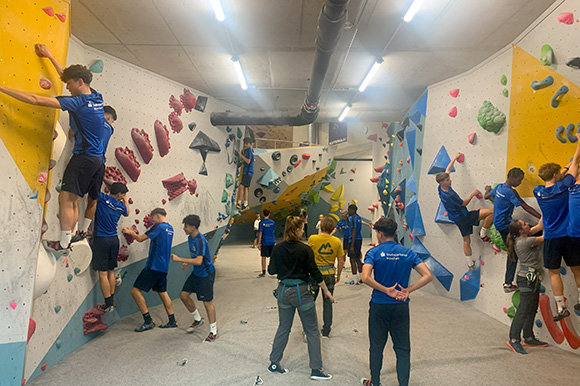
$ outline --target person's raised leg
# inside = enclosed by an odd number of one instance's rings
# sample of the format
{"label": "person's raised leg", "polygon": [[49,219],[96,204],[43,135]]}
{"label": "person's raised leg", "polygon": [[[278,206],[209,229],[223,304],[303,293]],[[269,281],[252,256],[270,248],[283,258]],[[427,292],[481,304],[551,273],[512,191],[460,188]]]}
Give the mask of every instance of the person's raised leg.
{"label": "person's raised leg", "polygon": [[410,339],[409,324],[410,326],[409,309],[408,304],[393,306],[392,315],[393,313],[392,322],[390,328],[391,337],[393,341],[393,348],[396,354],[396,365],[398,381],[400,386],[408,386],[410,373]]}
{"label": "person's raised leg", "polygon": [[388,319],[389,315],[386,311],[386,306],[370,302],[368,325],[369,325],[369,341],[370,345],[369,350],[369,356],[371,379],[371,383],[374,385],[380,385],[380,374],[382,369],[384,348],[388,339],[389,323]]}

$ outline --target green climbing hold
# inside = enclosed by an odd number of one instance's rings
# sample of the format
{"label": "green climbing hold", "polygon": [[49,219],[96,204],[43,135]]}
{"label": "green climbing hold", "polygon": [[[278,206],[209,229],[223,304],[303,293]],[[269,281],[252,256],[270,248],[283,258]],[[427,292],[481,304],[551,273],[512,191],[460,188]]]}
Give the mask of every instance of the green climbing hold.
{"label": "green climbing hold", "polygon": [[318,192],[317,191],[313,189],[308,194],[308,199],[310,203],[310,204],[314,204],[319,203],[320,196]]}
{"label": "green climbing hold", "polygon": [[512,307],[508,308],[506,313],[508,317],[513,318],[515,315],[517,310],[516,308],[512,306]]}
{"label": "green climbing hold", "polygon": [[94,73],[102,73],[104,69],[104,65],[103,61],[99,59],[95,61],[90,65],[89,70]]}
{"label": "green climbing hold", "polygon": [[60,193],[62,186],[62,179],[60,179],[58,184],[56,185],[55,190]]}
{"label": "green climbing hold", "polygon": [[57,339],[55,343],[58,350],[59,349],[60,349],[62,345],[62,341],[59,339]]}
{"label": "green climbing hold", "polygon": [[234,180],[232,174],[228,173],[226,173],[225,179],[225,183],[226,189],[233,185],[234,184]]}
{"label": "green climbing hold", "polygon": [[544,44],[541,48],[541,55],[540,60],[543,66],[548,66],[552,65],[553,61],[553,50],[551,46],[547,44]]}
{"label": "green climbing hold", "polygon": [[226,204],[225,207],[226,216],[230,216],[231,214],[231,208],[229,204]]}
{"label": "green climbing hold", "polygon": [[79,268],[77,267],[75,267],[74,270],[75,275],[77,275],[81,272]]}
{"label": "green climbing hold", "polygon": [[519,308],[520,302],[520,291],[518,290],[514,292],[512,296],[512,303],[516,309]]}
{"label": "green climbing hold", "polygon": [[478,122],[483,129],[497,134],[502,128],[505,124],[506,120],[506,116],[489,101],[484,101],[482,106],[479,110],[477,118]]}
{"label": "green climbing hold", "polygon": [[59,313],[61,309],[61,306],[59,305],[55,306],[54,309],[55,313]]}
{"label": "green climbing hold", "polygon": [[328,169],[327,174],[333,174],[336,169],[337,164],[336,160],[333,159]]}
{"label": "green climbing hold", "polygon": [[73,275],[72,274],[68,274],[67,277],[67,281],[69,282],[73,279]]}
{"label": "green climbing hold", "polygon": [[238,209],[237,210],[237,206],[233,206],[232,208],[231,215],[233,217],[237,217],[241,215]]}
{"label": "green climbing hold", "polygon": [[505,74],[502,74],[501,78],[500,79],[500,83],[505,86],[507,83],[507,78]]}
{"label": "green climbing hold", "polygon": [[223,190],[222,195],[221,201],[222,203],[226,203],[228,199],[228,192],[225,190]]}
{"label": "green climbing hold", "polygon": [[509,95],[509,91],[507,89],[503,89],[502,91],[502,95],[505,97],[508,97]]}
{"label": "green climbing hold", "polygon": [[237,129],[237,138],[240,139],[243,137],[243,134],[240,128],[238,126]]}
{"label": "green climbing hold", "polygon": [[493,244],[494,244],[499,248],[502,250],[507,251],[507,249],[502,237],[500,233],[496,229],[494,225],[492,225],[490,229],[489,236]]}

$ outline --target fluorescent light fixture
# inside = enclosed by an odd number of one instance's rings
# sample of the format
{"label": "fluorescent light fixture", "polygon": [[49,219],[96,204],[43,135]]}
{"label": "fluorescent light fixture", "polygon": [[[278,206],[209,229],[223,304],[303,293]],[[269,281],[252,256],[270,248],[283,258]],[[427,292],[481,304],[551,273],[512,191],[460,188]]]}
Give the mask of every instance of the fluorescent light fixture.
{"label": "fluorescent light fixture", "polygon": [[339,122],[342,122],[347,115],[350,110],[352,106],[353,105],[347,104],[349,105],[346,105],[338,119]]}
{"label": "fluorescent light fixture", "polygon": [[221,5],[220,0],[211,0],[211,4],[215,14],[217,20],[220,21],[220,22],[225,20],[225,17],[222,6]]}
{"label": "fluorescent light fixture", "polygon": [[364,92],[372,79],[383,62],[383,59],[377,59],[366,76],[359,88],[359,92]]}
{"label": "fluorescent light fixture", "polygon": [[247,90],[248,87],[238,58],[236,57],[232,57],[232,61],[241,87],[243,90]]}
{"label": "fluorescent light fixture", "polygon": [[409,22],[413,19],[415,15],[419,10],[424,0],[414,0],[412,4],[405,15],[403,19],[405,22]]}

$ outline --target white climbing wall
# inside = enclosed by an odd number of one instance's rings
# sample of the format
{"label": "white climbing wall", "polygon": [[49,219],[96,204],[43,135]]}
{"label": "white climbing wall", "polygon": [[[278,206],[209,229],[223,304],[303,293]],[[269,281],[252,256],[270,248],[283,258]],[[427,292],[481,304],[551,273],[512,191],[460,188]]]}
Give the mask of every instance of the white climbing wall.
{"label": "white climbing wall", "polygon": [[[210,126],[209,116],[212,111],[236,110],[234,106],[221,103],[210,96],[204,113],[194,110],[182,113],[183,130],[177,134],[173,132],[168,122],[170,96],[180,97],[186,87],[196,96],[204,94],[154,74],[85,46],[72,37],[70,41],[67,64],[79,63],[89,65],[97,59],[103,60],[104,68],[103,74],[95,74],[91,86],[103,94],[106,105],[111,105],[117,110],[118,118],[114,125],[115,131],[107,151],[107,166],[114,166],[120,169],[128,182],[129,196],[132,200],[129,217],[121,219],[119,228],[136,225],[140,233],[144,233],[143,217],[156,207],[164,207],[168,213],[168,220],[175,228],[174,246],[186,241],[181,222],[184,216],[198,213],[202,222],[200,229],[204,233],[227,224],[227,220],[217,221],[218,213],[224,213],[224,206],[221,202],[221,193],[225,186],[225,174],[228,172],[235,176],[235,165],[227,162],[225,141],[227,137],[226,129]],[[49,368],[67,354],[47,354],[65,328],[72,328],[71,333],[58,345],[83,344],[82,325],[66,326],[77,311],[84,312],[103,299],[97,287],[95,299],[86,299],[95,287],[96,275],[92,270],[76,275],[71,264],[67,266],[61,257],[57,263],[56,277],[45,294],[34,302],[34,318],[37,323],[37,331],[31,340],[27,350],[25,376],[27,380],[45,362]],[[50,239],[59,237],[58,221],[56,215],[58,208],[56,187],[69,157],[71,145],[69,141],[53,173],[51,192],[53,197],[49,204],[47,218],[49,229],[45,237]],[[197,195],[190,195],[188,191],[171,201],[161,181],[183,172],[187,180],[195,179],[197,183]],[[141,173],[137,182],[132,182],[115,158],[115,148],[126,146],[133,150],[141,166]],[[203,161],[199,150],[189,149],[189,145],[201,130],[221,146],[221,153],[208,152],[206,161],[208,176],[198,174]],[[148,164],[144,163],[131,137],[131,128],[145,129],[154,148],[152,161]],[[153,125],[157,119],[167,126],[171,148],[165,157],[160,157]],[[130,258],[118,265],[123,268],[147,257],[149,243],[134,243],[129,246]],[[68,132],[68,114],[62,113],[60,119],[61,126]],[[196,127],[192,132],[187,125],[192,122],[196,122]],[[131,286],[132,282],[126,281],[122,286]],[[127,244],[121,235],[121,245]],[[60,306],[59,312],[54,311],[56,306]],[[226,190],[233,192],[234,186]],[[82,204],[81,219],[84,208]]]}
{"label": "white climbing wall", "polygon": [[[439,201],[436,182],[433,175],[426,174],[441,146],[445,146],[450,157],[457,151],[465,153],[465,163],[455,165],[456,172],[451,175],[453,189],[464,199],[475,187],[483,192],[485,185],[506,181],[506,156],[508,149],[508,139],[510,103],[519,103],[501,95],[503,89],[510,90],[512,70],[512,50],[511,45],[472,70],[462,75],[429,87],[419,194],[418,198],[427,234],[422,240],[423,244],[438,261],[454,274],[453,284],[449,293],[437,282],[427,289],[459,300],[459,281],[467,270],[459,231],[455,225],[437,224],[434,220]],[[580,72],[565,66],[565,60],[578,55],[579,35],[578,22],[571,26],[561,24],[557,20],[557,15],[563,12],[573,12],[577,20],[580,10],[579,1],[559,1],[513,43],[539,58],[541,45],[548,43],[554,48],[556,63],[552,68],[577,84],[580,79]],[[476,229],[472,238],[473,256],[481,256],[484,263],[481,269],[481,288],[476,299],[467,303],[507,325],[511,322],[502,309],[512,307],[511,294],[503,293],[502,286],[505,270],[506,252],[495,253],[491,246],[480,241]],[[477,123],[477,113],[484,100],[492,101],[493,105],[506,114],[507,122],[498,135],[485,131]],[[563,277],[568,304],[573,304],[578,297],[571,272]],[[472,210],[478,207],[489,208],[493,204],[475,198],[468,208]],[[540,338],[553,343],[544,325],[540,328],[534,327]],[[514,217],[531,221],[530,216],[521,209],[516,209]],[[580,331],[580,319],[573,314],[572,319],[576,331]],[[477,139],[473,145],[468,143],[467,136],[476,131]],[[507,76],[508,83],[505,87],[499,82],[503,73]],[[543,281],[547,294],[551,295],[549,279]],[[455,89],[460,89],[457,99],[450,96],[449,92]],[[457,115],[454,119],[448,114],[453,107],[457,107]],[[537,209],[536,200],[528,197],[527,202]],[[570,349],[566,341],[558,347]],[[534,127],[530,127],[528,135],[534,136]],[[526,171],[528,165],[518,165]],[[538,312],[536,319],[543,320]]]}

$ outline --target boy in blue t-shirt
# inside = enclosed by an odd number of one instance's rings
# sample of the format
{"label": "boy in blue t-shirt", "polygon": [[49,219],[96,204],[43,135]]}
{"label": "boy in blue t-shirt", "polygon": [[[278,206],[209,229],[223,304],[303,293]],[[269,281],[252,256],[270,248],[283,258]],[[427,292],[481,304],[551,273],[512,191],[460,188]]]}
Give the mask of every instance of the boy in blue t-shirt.
{"label": "boy in blue t-shirt", "polygon": [[343,249],[346,253],[350,248],[351,238],[350,227],[348,223],[348,213],[344,210],[340,210],[341,220],[337,224],[334,231],[333,230],[332,235],[339,229],[342,231],[343,239]]}
{"label": "boy in blue t-shirt", "polygon": [[[500,234],[504,242],[507,243],[507,237],[509,233],[509,224],[513,221],[512,217],[514,209],[520,206],[527,212],[540,220],[541,215],[521,198],[515,188],[520,185],[524,177],[524,171],[519,168],[513,168],[508,171],[506,182],[498,185],[492,189],[489,185],[485,187],[485,193],[484,198],[489,199],[494,196],[493,223],[496,229]],[[512,292],[518,289],[517,285],[513,284],[518,260],[516,254],[513,253],[514,260],[508,257],[506,260],[506,270],[503,288],[506,293]]]}
{"label": "boy in blue t-shirt", "polygon": [[265,276],[266,268],[266,259],[270,257],[275,243],[274,231],[275,229],[275,222],[269,218],[270,212],[267,208],[262,211],[264,218],[260,223],[258,231],[258,247],[260,251],[261,259],[261,264],[262,272],[257,276],[260,278]]}
{"label": "boy in blue t-shirt", "polygon": [[254,155],[252,147],[253,140],[249,137],[245,137],[243,143],[243,150],[239,154],[242,161],[241,187],[238,204],[237,205],[239,210],[244,210],[248,208],[248,193],[252,178],[253,174],[254,159]]}
{"label": "boy in blue t-shirt", "polygon": [[182,269],[185,270],[188,265],[193,265],[193,271],[184,284],[180,294],[180,298],[195,320],[187,330],[190,333],[195,331],[197,327],[203,324],[203,320],[191,297],[191,293],[196,293],[198,301],[202,301],[204,305],[210,324],[210,332],[205,341],[210,343],[217,339],[217,323],[215,307],[213,303],[213,289],[215,278],[215,268],[211,258],[207,241],[205,237],[200,233],[199,228],[201,221],[199,216],[191,214],[187,216],[183,219],[184,231],[188,236],[188,241],[191,258],[182,258],[172,254],[171,256],[174,261],[182,263]]}
{"label": "boy in blue t-shirt", "polygon": [[452,182],[450,177],[455,161],[462,155],[458,151],[448,165],[445,172],[437,174],[435,178],[439,185],[438,190],[439,196],[444,207],[448,214],[448,218],[456,224],[460,231],[463,241],[463,248],[467,263],[469,269],[474,269],[476,260],[472,257],[471,238],[473,231],[473,227],[479,225],[480,220],[483,220],[483,225],[480,231],[480,238],[486,242],[490,242],[489,232],[493,219],[493,209],[481,209],[472,211],[468,211],[466,207],[474,197],[478,196],[482,198],[481,192],[475,188],[467,199],[463,200],[459,196],[451,187]]}
{"label": "boy in blue t-shirt", "polygon": [[[569,190],[575,183],[578,176],[580,155],[580,141],[579,141],[571,163],[563,168],[555,163],[548,163],[541,166],[538,170],[538,175],[545,182],[545,186],[538,186],[534,188],[534,194],[542,211],[544,228],[544,267],[548,269],[552,288],[557,307],[557,313],[553,321],[558,321],[570,315],[565,303],[563,283],[560,274],[562,257],[573,273],[580,294],[580,255],[576,244],[576,250],[572,250],[574,241],[569,236],[577,237],[577,235],[569,235],[569,217],[579,217],[578,211],[572,212],[569,207]],[[576,135],[580,139],[580,132]]]}
{"label": "boy in blue t-shirt", "polygon": [[152,289],[157,292],[164,306],[169,318],[169,322],[158,327],[163,328],[177,328],[171,300],[166,291],[167,279],[167,274],[169,266],[174,229],[166,220],[166,211],[162,208],[156,208],[151,211],[150,215],[154,225],[144,234],[138,234],[129,228],[124,228],[123,233],[132,236],[137,242],[142,242],[148,239],[151,239],[147,260],[144,268],[137,278],[131,290],[131,294],[143,316],[144,322],[141,326],[135,329],[135,332],[141,332],[152,329],[155,325],[149,313],[145,299],[141,291],[149,292]]}
{"label": "boy in blue t-shirt", "polygon": [[[370,363],[371,379],[363,379],[362,384],[368,386],[373,385],[380,386],[380,375],[382,366],[383,352],[390,332],[393,342],[393,348],[396,354],[398,385],[405,386],[409,385],[410,366],[409,301],[408,297],[410,293],[424,286],[433,280],[433,276],[426,264],[421,260],[415,252],[399,244],[395,240],[397,225],[394,219],[382,217],[373,225],[380,244],[367,252],[363,268],[362,278],[364,283],[373,289],[370,305],[369,316]],[[412,268],[416,270],[421,277],[409,286],[409,280]]]}
{"label": "boy in blue t-shirt", "polygon": [[113,299],[116,283],[114,270],[117,266],[117,258],[119,250],[119,239],[117,233],[117,226],[121,215],[128,217],[128,205],[126,197],[128,190],[124,184],[120,183],[114,183],[111,185],[110,196],[101,192],[97,203],[92,244],[92,268],[98,272],[100,286],[105,302],[97,305],[98,309],[104,312],[111,312],[114,308],[114,304]]}
{"label": "boy in blue t-shirt", "polygon": [[357,285],[362,283],[361,277],[363,265],[362,260],[362,243],[363,239],[362,234],[362,224],[367,225],[371,230],[371,224],[363,221],[357,213],[358,207],[354,204],[350,204],[348,207],[348,218],[347,222],[349,229],[350,238],[348,247],[346,250],[350,259],[352,275],[354,279],[346,283],[349,284],[353,284]]}

